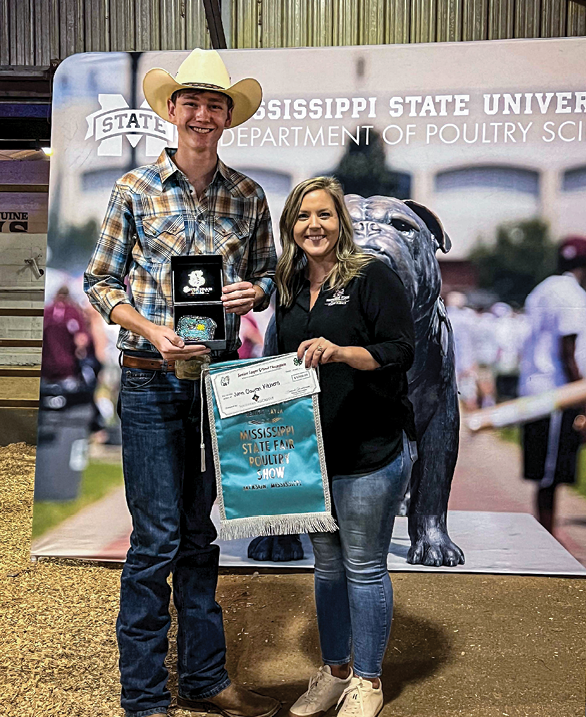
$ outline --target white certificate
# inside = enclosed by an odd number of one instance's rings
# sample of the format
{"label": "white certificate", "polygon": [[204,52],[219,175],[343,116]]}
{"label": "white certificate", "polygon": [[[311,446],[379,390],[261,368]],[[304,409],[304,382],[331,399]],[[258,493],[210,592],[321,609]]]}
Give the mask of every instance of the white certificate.
{"label": "white certificate", "polygon": [[232,416],[316,393],[320,391],[316,370],[312,368],[307,369],[304,364],[304,359],[299,360],[295,352],[268,358],[241,368],[236,367],[216,374],[211,377],[212,384],[221,419]]}

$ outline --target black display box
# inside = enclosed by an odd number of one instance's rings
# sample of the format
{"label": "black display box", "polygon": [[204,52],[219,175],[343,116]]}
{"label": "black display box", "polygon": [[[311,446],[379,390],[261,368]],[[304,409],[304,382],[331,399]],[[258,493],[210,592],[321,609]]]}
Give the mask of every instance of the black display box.
{"label": "black display box", "polygon": [[212,349],[226,349],[226,339],[225,311],[221,300],[223,283],[223,264],[221,256],[200,254],[187,256],[175,256],[171,258],[174,322],[174,330],[188,344],[202,344]]}

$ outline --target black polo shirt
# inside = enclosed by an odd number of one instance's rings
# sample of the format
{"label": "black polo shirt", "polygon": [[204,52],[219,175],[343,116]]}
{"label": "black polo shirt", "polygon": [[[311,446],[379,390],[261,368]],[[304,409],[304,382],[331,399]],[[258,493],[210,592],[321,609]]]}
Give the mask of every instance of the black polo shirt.
{"label": "black polo shirt", "polygon": [[414,360],[414,330],[410,307],[402,282],[397,274],[376,258],[364,268],[362,273],[341,290],[336,291],[323,287],[314,305],[310,311],[310,287],[308,279],[301,279],[294,303],[290,308],[277,307],[278,348],[280,353],[297,351],[300,343],[307,339],[323,337],[340,346],[358,346],[366,348],[381,366],[372,371],[360,371],[340,362],[320,366],[320,407],[326,459],[329,475],[357,475],[377,471],[395,458],[401,450],[403,429],[414,440],[413,409],[407,397],[407,371]]}

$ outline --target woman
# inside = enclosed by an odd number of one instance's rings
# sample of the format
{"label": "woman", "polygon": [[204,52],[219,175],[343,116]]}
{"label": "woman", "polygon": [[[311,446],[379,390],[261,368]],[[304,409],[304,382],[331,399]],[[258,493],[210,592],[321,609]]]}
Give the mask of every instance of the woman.
{"label": "woman", "polygon": [[352,224],[339,183],[329,176],[302,181],[287,198],[280,223],[282,252],[275,275],[278,289],[277,334],[279,352],[297,352],[307,366],[320,367],[320,405],[325,452],[339,532],[311,534],[315,558],[315,585],[318,625],[324,665],[310,681],[308,690],[291,706],[292,717],[315,717],[342,700],[341,716],[375,717],[382,708],[381,667],[390,631],[392,612],[392,589],[386,563],[396,511],[410,473],[403,460],[403,430],[414,439],[412,408],[407,398],[407,372],[414,358],[414,333],[408,300],[399,276],[381,261],[361,252],[354,243]]}

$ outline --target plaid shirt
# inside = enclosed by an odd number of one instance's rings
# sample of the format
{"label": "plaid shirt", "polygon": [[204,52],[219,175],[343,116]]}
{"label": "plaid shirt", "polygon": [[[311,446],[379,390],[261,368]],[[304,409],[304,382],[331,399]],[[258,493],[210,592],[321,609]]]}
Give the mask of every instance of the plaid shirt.
{"label": "plaid shirt", "polygon": [[[152,323],[173,327],[171,273],[171,255],[214,253],[224,256],[224,272],[227,283],[249,281],[263,288],[266,297],[254,310],[267,308],[274,285],[273,279],[276,260],[269,209],[262,188],[251,179],[228,167],[219,160],[213,180],[199,199],[188,180],[170,158],[176,150],[165,149],[154,164],[141,167],[126,174],[115,183],[98,241],[84,277],[84,287],[90,301],[108,323],[112,323],[111,312],[119,303],[128,303]],[[117,345],[120,349],[156,351],[155,347],[141,336],[121,328]],[[239,348],[240,316],[226,314],[227,352]],[[127,276],[130,296],[123,283]]]}

